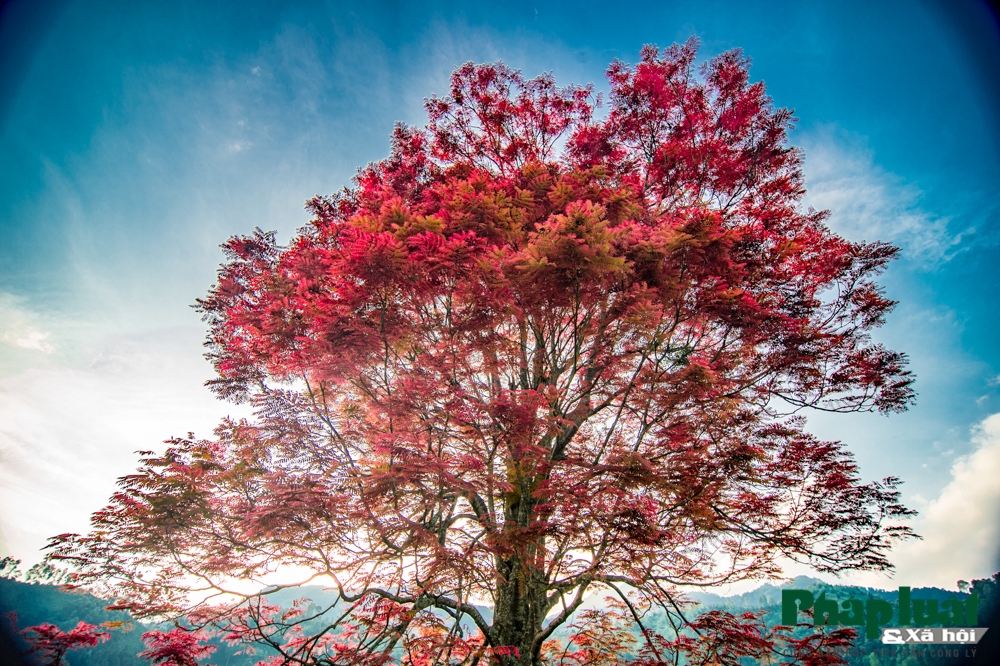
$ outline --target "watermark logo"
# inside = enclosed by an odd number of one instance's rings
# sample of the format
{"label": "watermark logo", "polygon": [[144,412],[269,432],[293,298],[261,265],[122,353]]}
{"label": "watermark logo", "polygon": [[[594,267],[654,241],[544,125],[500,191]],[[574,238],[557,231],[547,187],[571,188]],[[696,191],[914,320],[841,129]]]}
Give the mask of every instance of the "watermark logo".
{"label": "watermark logo", "polygon": [[899,645],[918,644],[948,644],[975,645],[986,632],[987,628],[953,628],[934,627],[917,629],[905,628],[883,628],[881,638],[883,644]]}
{"label": "watermark logo", "polygon": [[950,598],[940,602],[936,599],[911,599],[911,587],[899,587],[898,592],[898,617],[894,618],[894,607],[886,600],[874,598],[863,600],[852,598],[839,602],[835,599],[827,599],[825,591],[817,598],[808,590],[782,589],[782,625],[797,625],[800,612],[812,610],[814,625],[836,625],[865,627],[866,638],[870,640],[880,638],[884,644],[976,644],[987,630],[978,626],[979,594],[974,591],[965,599]]}

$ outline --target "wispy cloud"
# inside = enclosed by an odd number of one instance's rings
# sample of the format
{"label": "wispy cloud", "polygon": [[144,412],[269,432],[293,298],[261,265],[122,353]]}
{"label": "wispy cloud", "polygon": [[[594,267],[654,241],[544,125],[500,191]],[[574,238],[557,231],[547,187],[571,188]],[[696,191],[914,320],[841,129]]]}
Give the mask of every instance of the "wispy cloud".
{"label": "wispy cloud", "polygon": [[962,242],[975,230],[970,226],[956,231],[956,223],[947,216],[921,208],[922,191],[877,164],[874,153],[861,138],[832,128],[826,128],[800,139],[806,153],[805,170],[808,192],[804,202],[818,210],[831,210],[830,226],[852,240],[881,240],[900,245],[906,258],[930,267],[949,260],[968,246]]}
{"label": "wispy cloud", "polygon": [[[1000,486],[996,481],[1000,476],[1000,414],[994,414],[977,425],[972,435],[973,451],[955,460],[951,468],[951,480],[936,498],[926,501],[917,495],[915,508],[921,512],[912,527],[924,538],[900,545],[890,557],[896,566],[895,582],[901,585],[954,587],[957,580],[988,577],[998,569],[998,545],[1000,541]],[[850,576],[851,580],[883,587],[890,583],[887,577],[873,575]]]}
{"label": "wispy cloud", "polygon": [[13,348],[46,354],[52,354],[56,349],[50,330],[43,330],[44,326],[37,315],[23,305],[23,299],[18,299],[9,294],[0,293],[0,373],[14,359],[10,358],[18,353]]}

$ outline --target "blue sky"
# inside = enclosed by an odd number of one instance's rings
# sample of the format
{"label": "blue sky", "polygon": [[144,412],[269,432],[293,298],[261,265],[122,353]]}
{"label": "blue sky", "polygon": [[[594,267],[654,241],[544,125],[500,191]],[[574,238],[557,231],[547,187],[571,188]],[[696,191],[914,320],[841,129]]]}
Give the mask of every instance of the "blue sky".
{"label": "blue sky", "polygon": [[900,475],[908,503],[923,512],[916,526],[927,539],[899,552],[899,578],[914,584],[947,583],[996,571],[1000,523],[1000,355],[996,288],[1000,264],[1000,30],[995,12],[978,0],[871,2],[636,2],[619,5],[580,2],[420,3],[167,3],[23,0],[6,3],[0,14],[0,523],[1,547],[30,562],[48,534],[80,529],[136,461],[133,452],[190,430],[206,435],[220,416],[238,409],[214,402],[202,385],[212,371],[200,357],[203,329],[190,304],[210,287],[225,238],[261,226],[286,239],[306,221],[303,200],[347,185],[357,167],[386,155],[392,122],[423,123],[422,98],[445,92],[449,72],[461,62],[501,60],[532,75],[551,70],[559,82],[604,84],[603,73],[614,57],[633,63],[643,43],[666,45],[698,35],[704,58],[738,46],[753,59],[752,78],[764,80],[777,105],[794,108],[799,121],[791,142],[806,149],[807,204],[832,210],[831,226],[849,238],[892,241],[904,250],[883,281],[900,305],[878,338],[910,355],[917,376],[918,404],[903,416],[815,416],[810,423],[820,436],[844,440],[857,455],[865,478]]}

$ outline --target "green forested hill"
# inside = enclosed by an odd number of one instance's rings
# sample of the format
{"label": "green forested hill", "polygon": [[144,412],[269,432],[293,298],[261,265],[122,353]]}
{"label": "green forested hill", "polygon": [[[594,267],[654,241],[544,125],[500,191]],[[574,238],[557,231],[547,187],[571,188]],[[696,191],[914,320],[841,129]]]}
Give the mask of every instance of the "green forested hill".
{"label": "green forested hill", "polygon": [[[129,621],[129,614],[122,612],[111,612],[104,609],[106,602],[88,594],[64,592],[56,585],[41,583],[29,583],[0,577],[0,616],[15,611],[18,627],[22,629],[45,622],[54,624],[64,631],[70,630],[81,621],[96,625],[106,622],[126,622],[125,628],[110,631],[111,637],[108,641],[95,647],[71,651],[66,655],[70,666],[148,666],[148,662],[136,656],[144,649],[140,635],[152,627]],[[214,641],[217,649],[209,661],[216,666],[252,666],[269,654],[261,650],[257,656],[237,654],[238,648]]]}
{"label": "green forested hill", "polygon": [[[41,583],[28,583],[6,578],[0,578],[0,612],[5,614],[11,611],[16,613],[18,627],[22,629],[45,622],[55,624],[66,632],[82,621],[97,625],[104,622],[129,620],[129,616],[122,612],[109,612],[104,609],[104,602],[90,595],[63,592],[57,586]],[[136,654],[144,649],[140,637],[142,629],[138,627],[129,632],[114,631],[110,640],[94,648],[72,651],[66,655],[71,666],[146,666],[147,662],[137,658]]]}

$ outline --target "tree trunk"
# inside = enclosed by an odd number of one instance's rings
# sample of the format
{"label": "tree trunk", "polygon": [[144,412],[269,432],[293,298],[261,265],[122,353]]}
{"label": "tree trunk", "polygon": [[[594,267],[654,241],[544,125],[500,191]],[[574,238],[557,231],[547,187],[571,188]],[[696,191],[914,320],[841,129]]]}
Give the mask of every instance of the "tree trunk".
{"label": "tree trunk", "polygon": [[493,623],[497,642],[493,652],[499,657],[496,662],[505,666],[537,666],[540,662],[540,646],[535,645],[535,638],[540,634],[547,610],[547,584],[543,567],[539,567],[536,561],[539,555],[544,553],[544,537],[531,534],[534,520],[534,508],[538,500],[530,496],[530,484],[519,493],[512,493],[507,500],[505,510],[505,531],[511,539],[512,553],[496,557],[497,573],[497,589]]}
{"label": "tree trunk", "polygon": [[[505,666],[537,666],[540,662],[540,646],[534,646],[535,638],[541,631],[545,615],[545,587],[543,582],[538,580],[538,574],[532,571],[533,567],[527,566],[517,557],[502,560],[498,569],[498,579],[499,587],[493,625],[496,631],[497,643],[494,652],[501,657],[497,661]],[[517,648],[515,654],[511,648]]]}

